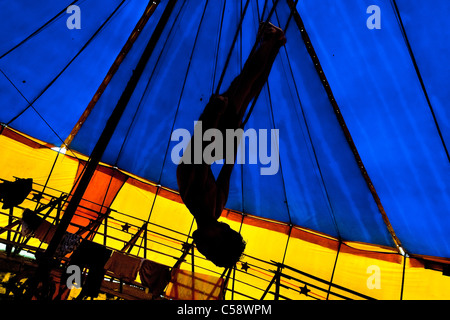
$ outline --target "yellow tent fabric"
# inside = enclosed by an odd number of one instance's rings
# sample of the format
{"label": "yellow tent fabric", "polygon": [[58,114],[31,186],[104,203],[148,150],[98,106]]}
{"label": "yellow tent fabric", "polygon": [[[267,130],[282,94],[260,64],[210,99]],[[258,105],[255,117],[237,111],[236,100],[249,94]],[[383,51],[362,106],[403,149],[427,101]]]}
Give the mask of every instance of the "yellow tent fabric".
{"label": "yellow tent fabric", "polygon": [[[241,231],[247,244],[245,255],[231,275],[224,299],[261,299],[274,299],[276,281],[272,282],[278,266],[282,266],[279,282],[280,286],[279,294],[282,299],[367,299],[450,299],[450,278],[442,275],[442,270],[425,269],[426,260],[413,257],[405,257],[389,249],[361,243],[339,243],[336,239],[304,229],[227,210],[220,219],[229,223],[233,229]],[[148,222],[146,233],[138,239],[130,254],[172,267],[181,255],[184,243],[193,241],[190,236],[196,228],[193,218],[174,192],[129,175],[130,179],[126,181],[112,203],[107,222],[102,224],[93,240],[115,250],[121,250],[143,225]],[[0,136],[0,179],[12,180],[16,177],[29,177],[34,179],[34,189],[41,192],[45,186],[45,193],[58,197],[62,193],[69,193],[75,181],[78,163],[74,155],[58,153],[41,142],[11,132]],[[187,256],[180,269],[196,271],[206,276],[219,277],[223,272],[194,249],[194,257]],[[14,219],[20,219],[24,207],[34,209],[37,203],[31,200],[32,195],[13,211]],[[0,226],[5,227],[9,222],[8,210],[1,210]],[[27,243],[31,246],[45,248],[36,238]],[[0,235],[2,240],[6,239],[7,231]],[[45,196],[42,202],[49,201]]]}

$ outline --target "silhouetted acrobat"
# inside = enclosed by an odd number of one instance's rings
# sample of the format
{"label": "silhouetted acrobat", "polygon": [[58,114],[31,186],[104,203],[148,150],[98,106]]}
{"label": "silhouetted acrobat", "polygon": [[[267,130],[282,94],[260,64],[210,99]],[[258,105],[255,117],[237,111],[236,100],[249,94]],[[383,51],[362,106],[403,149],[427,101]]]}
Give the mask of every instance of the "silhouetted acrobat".
{"label": "silhouetted acrobat", "polygon": [[[211,170],[211,166],[202,159],[201,163],[195,165],[194,160],[195,143],[193,137],[190,142],[192,152],[185,152],[181,161],[177,168],[177,178],[180,194],[184,203],[196,220],[197,228],[192,235],[198,250],[208,259],[220,267],[232,267],[240,260],[246,245],[241,235],[230,228],[228,224],[217,221],[221,214],[227,201],[229,190],[229,181],[234,164],[225,162],[216,180]],[[202,135],[207,129],[214,128],[220,130],[224,135],[226,129],[236,129],[241,128],[244,115],[249,104],[260,91],[267,80],[274,61],[281,47],[287,42],[283,31],[269,23],[261,23],[258,32],[256,49],[249,56],[240,74],[235,78],[226,92],[220,95],[212,95],[199,119],[202,123]],[[233,152],[236,158],[237,146]],[[200,150],[204,149],[203,144]]]}

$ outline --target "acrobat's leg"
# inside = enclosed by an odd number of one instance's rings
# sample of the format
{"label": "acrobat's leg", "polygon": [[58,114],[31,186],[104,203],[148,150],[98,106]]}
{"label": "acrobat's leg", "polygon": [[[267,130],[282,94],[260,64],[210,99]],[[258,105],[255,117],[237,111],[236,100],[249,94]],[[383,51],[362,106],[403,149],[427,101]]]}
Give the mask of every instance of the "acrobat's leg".
{"label": "acrobat's leg", "polygon": [[[265,25],[261,23],[257,41],[259,40],[255,51],[251,53],[246,62],[240,75],[235,78],[228,89],[222,96],[228,98],[228,107],[223,121],[230,121],[232,120],[237,121],[237,125],[240,126],[242,119],[249,104],[254,97],[259,93],[266,82],[273,64],[280,48],[287,42],[283,31],[269,23]],[[235,128],[236,123],[225,123],[221,122],[220,126],[227,126],[227,128]]]}
{"label": "acrobat's leg", "polygon": [[[195,215],[202,215],[208,211],[212,217],[215,211],[217,190],[216,189],[216,181],[211,169],[210,163],[206,163],[203,157],[204,145],[203,138],[196,140],[194,136],[190,141],[188,146],[177,169],[177,179],[180,195],[183,201],[190,211]],[[227,104],[227,99],[223,97],[214,95],[209,101],[199,119],[202,124],[200,133],[198,127],[194,130],[194,134],[202,134],[207,130],[213,128],[217,128]],[[202,144],[198,147],[196,143]],[[194,154],[197,152],[201,154]]]}
{"label": "acrobat's leg", "polygon": [[[220,118],[219,126],[223,132],[225,128],[235,129],[240,128],[246,109],[251,101],[261,90],[267,80],[274,61],[278,53],[281,46],[285,44],[286,39],[282,30],[268,23],[263,30],[260,25],[259,37],[262,39],[260,45],[248,58],[241,73],[232,83],[227,91],[222,95],[228,99],[228,104],[224,116]],[[220,215],[227,202],[229,191],[229,183],[234,164],[226,162],[223,166],[216,181],[217,194],[216,199],[216,217]],[[236,158],[238,146],[239,142],[234,145],[234,159]]]}
{"label": "acrobat's leg", "polygon": [[[248,58],[240,75],[235,78],[228,89],[224,94],[212,96],[199,119],[202,123],[202,133],[211,128],[216,128],[225,133],[225,129],[235,129],[239,128],[248,105],[261,89],[267,79],[274,61],[279,50],[286,40],[282,30],[268,23],[260,33],[260,41],[259,46]],[[190,211],[196,210],[202,212],[209,211],[218,217],[226,203],[229,191],[229,181],[234,163],[225,163],[216,182],[209,164],[205,163],[201,154],[201,163],[194,164],[195,150],[203,150],[203,146],[195,148],[195,141],[191,138],[190,145],[191,153],[183,156],[186,163],[179,164],[177,168],[177,179],[181,197]],[[236,157],[237,149],[237,144],[234,151],[234,158]]]}

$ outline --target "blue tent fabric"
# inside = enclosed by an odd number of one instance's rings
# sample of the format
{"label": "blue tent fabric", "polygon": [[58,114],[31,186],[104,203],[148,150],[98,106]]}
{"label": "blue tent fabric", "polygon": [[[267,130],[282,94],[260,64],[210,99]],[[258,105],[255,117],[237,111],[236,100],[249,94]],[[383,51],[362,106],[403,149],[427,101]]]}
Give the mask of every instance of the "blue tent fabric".
{"label": "blue tent fabric", "polygon": [[[449,52],[449,5],[443,0],[432,6],[424,1],[417,7],[404,0],[396,2],[411,47],[409,51],[392,1],[320,1],[298,1],[297,8],[364,165],[396,234],[408,253],[450,258],[450,248],[445,239],[449,229],[450,181],[449,162],[442,144],[449,142],[448,91],[449,64],[445,60]],[[260,170],[269,164],[237,164],[233,172],[227,208],[303,227],[346,240],[394,247],[395,244],[344,134],[287,2],[280,0],[269,21],[285,28],[287,43],[277,57],[268,81],[258,99],[245,129],[267,130],[269,144],[271,129],[279,130],[277,144],[279,170],[273,175],[261,175]],[[173,11],[102,159],[106,163],[176,190],[176,165],[171,158],[171,152],[178,142],[170,139],[175,129],[186,129],[193,134],[194,124],[225,73],[220,91],[224,91],[242,67],[252,48],[260,20],[266,19],[274,2],[250,0],[237,40],[233,43],[246,1],[183,1],[179,0]],[[70,133],[93,96],[147,6],[144,1],[78,1],[82,15],[82,30],[69,30],[66,26],[68,1],[49,1],[47,6],[36,5],[23,0],[10,5],[0,4],[1,37],[6,39],[0,46],[0,96],[1,102],[0,121],[22,132],[59,146]],[[69,147],[89,156],[131,75],[168,2],[162,1]],[[381,8],[381,29],[367,29],[367,7],[375,4]],[[431,102],[430,109],[411,57],[412,52]],[[18,47],[14,47],[55,16],[51,23]],[[245,151],[247,157],[262,150]],[[216,173],[221,166],[214,164],[213,168]],[[231,49],[229,64],[224,66]]]}
{"label": "blue tent fabric", "polygon": [[[141,15],[147,4],[136,2],[111,1],[107,5],[101,2],[83,1],[79,4],[82,15],[82,29],[69,30],[65,24],[70,16],[63,10],[70,2],[63,3],[55,1],[49,2],[44,6],[30,4],[24,0],[20,5],[16,4],[10,7],[6,3],[2,4],[9,9],[1,10],[3,32],[7,33],[2,36],[8,46],[3,45],[2,53],[8,52],[9,46],[16,45],[33,33],[37,22],[44,24],[59,12],[64,11],[55,20],[33,37],[2,58],[0,63],[3,101],[6,107],[2,110],[1,121],[6,123],[19,130],[28,133],[30,129],[30,122],[34,124],[29,134],[59,146],[69,134],[97,89]],[[22,24],[27,24],[28,20],[32,20],[33,30],[29,27],[22,28]],[[41,17],[33,17],[42,10]],[[32,11],[32,15],[25,15],[28,11]],[[83,47],[89,42],[84,51]],[[28,107],[31,102],[33,107]],[[47,121],[48,125],[43,120]]]}
{"label": "blue tent fabric", "polygon": [[[449,248],[446,238],[449,224],[449,163],[406,45],[391,1],[378,1],[382,15],[381,30],[370,30],[364,26],[368,15],[363,14],[371,2],[363,1],[356,4],[343,1],[337,6],[331,6],[331,0],[319,4],[303,0],[298,6],[329,82],[361,156],[396,233],[407,251],[440,256],[448,256]],[[422,47],[424,42],[416,36],[409,38],[414,52],[418,52],[419,69],[425,72],[425,81],[431,89],[430,94],[436,91],[444,95],[448,92],[432,85],[433,82],[444,82],[449,73],[443,73],[440,66],[427,66],[425,61],[434,61],[431,57],[424,55],[431,51],[433,56],[443,57],[442,42],[448,35],[444,13],[448,4],[441,3],[439,13],[424,2],[413,7],[410,2],[399,1],[400,15],[406,9],[406,15],[402,17],[406,24],[407,34],[415,34],[419,29],[426,30],[426,41],[440,44]],[[445,105],[445,98],[435,95],[433,106],[436,110],[439,123],[445,129],[448,124],[441,106]],[[429,11],[428,20],[437,16],[441,24],[429,30],[424,18]],[[441,62],[442,68],[448,68],[449,63]]]}

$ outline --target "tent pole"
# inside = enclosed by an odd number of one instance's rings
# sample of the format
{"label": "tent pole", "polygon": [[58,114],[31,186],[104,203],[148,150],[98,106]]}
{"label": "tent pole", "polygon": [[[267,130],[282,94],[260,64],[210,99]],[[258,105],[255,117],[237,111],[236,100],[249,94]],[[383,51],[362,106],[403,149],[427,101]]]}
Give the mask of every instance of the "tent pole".
{"label": "tent pole", "polygon": [[176,3],[176,0],[170,0],[167,5],[147,45],[126,87],[105,126],[103,131],[92,152],[85,171],[72,197],[49,245],[42,258],[39,262],[39,267],[27,293],[26,298],[31,299],[36,287],[41,281],[47,277],[51,267],[51,261],[72,219],[95,171],[111,138],[134,91],[160,37]]}
{"label": "tent pole", "polygon": [[386,212],[383,206],[375,188],[369,176],[356,146],[337,103],[334,97],[333,93],[323,70],[320,62],[299,13],[296,8],[296,3],[292,0],[286,0],[293,14],[294,20],[297,25],[308,52],[313,62],[321,80],[323,86],[328,95],[328,98],[332,106],[338,121],[363,177],[368,187],[373,199],[376,204],[384,222],[396,246],[399,253],[404,251],[400,240],[397,236],[389,220]]}
{"label": "tent pole", "polygon": [[95,106],[118,70],[121,64],[131,50],[132,47],[157,7],[160,0],[156,1],[150,1],[145,11],[132,32],[130,36],[121,50],[96,92],[84,111],[61,147],[65,147],[69,146],[86,121]]}

